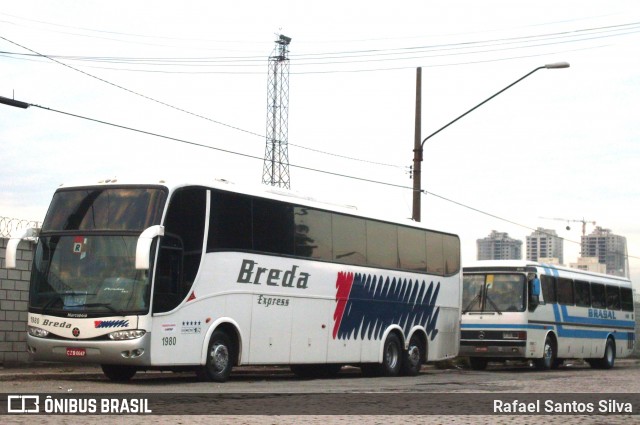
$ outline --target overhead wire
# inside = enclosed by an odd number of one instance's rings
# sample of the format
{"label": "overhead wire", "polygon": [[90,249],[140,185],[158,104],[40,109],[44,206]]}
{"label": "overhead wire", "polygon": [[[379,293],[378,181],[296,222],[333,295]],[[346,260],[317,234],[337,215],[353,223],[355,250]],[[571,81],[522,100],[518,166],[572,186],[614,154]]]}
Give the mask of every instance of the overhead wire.
{"label": "overhead wire", "polygon": [[[31,103],[27,105],[41,109],[109,126],[150,136],[162,138],[168,140],[203,148],[215,150],[220,152],[262,161],[262,157],[221,148],[179,138],[139,129],[77,114],[72,113]],[[337,177],[363,182],[382,185],[395,188],[414,191],[413,187],[400,184],[345,174],[297,164],[289,164],[290,167]],[[539,229],[517,222],[463,203],[433,192],[422,189],[420,192],[425,195],[429,195],[435,197],[444,201],[492,218],[501,221],[523,228],[534,231],[539,231]],[[548,233],[546,233],[559,239],[580,245],[582,243]],[[640,260],[640,256],[626,254],[626,257]]]}
{"label": "overhead wire", "polygon": [[[261,134],[219,121],[168,103],[143,94],[89,73],[55,59],[8,39],[1,35],[0,38],[6,41],[47,59],[94,79],[148,100],[173,109],[232,129],[262,138],[266,138],[266,136]],[[288,145],[328,155],[370,164],[379,165],[390,167],[407,169],[407,167],[403,166],[367,160],[360,158],[354,158],[343,155],[331,153],[291,143],[287,143]]]}

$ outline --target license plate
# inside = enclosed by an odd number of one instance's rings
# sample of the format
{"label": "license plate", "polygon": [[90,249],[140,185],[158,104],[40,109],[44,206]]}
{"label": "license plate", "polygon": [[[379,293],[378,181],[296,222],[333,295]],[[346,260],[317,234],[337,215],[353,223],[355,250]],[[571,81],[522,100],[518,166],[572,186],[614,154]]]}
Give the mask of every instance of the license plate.
{"label": "license plate", "polygon": [[84,348],[66,348],[66,353],[68,357],[82,357],[86,356],[86,349]]}
{"label": "license plate", "polygon": [[488,350],[488,348],[486,347],[476,347],[475,350],[477,352],[487,352]]}

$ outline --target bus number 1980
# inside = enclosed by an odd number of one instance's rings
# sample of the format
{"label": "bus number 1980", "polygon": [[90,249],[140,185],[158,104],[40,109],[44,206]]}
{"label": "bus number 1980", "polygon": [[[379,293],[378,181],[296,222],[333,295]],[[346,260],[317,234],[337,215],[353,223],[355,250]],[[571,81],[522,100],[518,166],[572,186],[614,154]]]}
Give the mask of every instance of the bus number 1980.
{"label": "bus number 1980", "polygon": [[177,345],[177,337],[163,337],[162,340],[162,345],[165,346],[173,346]]}

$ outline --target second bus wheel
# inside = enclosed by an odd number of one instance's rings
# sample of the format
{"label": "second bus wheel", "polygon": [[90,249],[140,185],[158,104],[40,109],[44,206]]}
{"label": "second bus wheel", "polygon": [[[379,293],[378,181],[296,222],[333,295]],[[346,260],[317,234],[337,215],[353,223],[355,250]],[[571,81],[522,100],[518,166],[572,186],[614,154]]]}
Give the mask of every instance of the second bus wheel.
{"label": "second bus wheel", "polygon": [[380,376],[389,377],[398,376],[400,372],[402,363],[402,345],[398,336],[394,333],[390,333],[387,337],[384,343],[383,350],[382,363],[367,363],[360,366],[362,371],[365,376]]}
{"label": "second bus wheel", "polygon": [[401,374],[407,376],[417,376],[421,369],[423,358],[426,358],[426,351],[421,338],[414,334],[411,338],[407,350],[403,350],[403,355],[401,367]]}
{"label": "second bus wheel", "polygon": [[234,364],[235,354],[235,347],[230,337],[225,332],[217,330],[213,332],[210,339],[207,352],[206,364],[197,370],[197,374],[200,379],[206,381],[221,382],[225,382],[228,378]]}

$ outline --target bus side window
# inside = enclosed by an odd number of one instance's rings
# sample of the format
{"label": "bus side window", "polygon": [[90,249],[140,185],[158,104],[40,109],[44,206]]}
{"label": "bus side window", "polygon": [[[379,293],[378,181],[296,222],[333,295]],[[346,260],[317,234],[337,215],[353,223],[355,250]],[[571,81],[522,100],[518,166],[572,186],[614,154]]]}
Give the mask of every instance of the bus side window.
{"label": "bus side window", "polygon": [[596,308],[600,308],[602,309],[606,308],[606,303],[605,290],[604,285],[596,283],[591,283],[591,293],[592,307]]}
{"label": "bus side window", "polygon": [[606,285],[606,291],[607,309],[614,310],[620,310],[620,294],[619,287],[611,285]]}
{"label": "bus side window", "polygon": [[557,302],[555,287],[555,278],[551,276],[547,275],[541,275],[541,282],[544,304],[552,304]]}
{"label": "bus side window", "polygon": [[630,288],[620,288],[621,298],[621,306],[623,311],[634,311],[634,305],[632,289]]}
{"label": "bus side window", "polygon": [[574,305],[574,300],[573,283],[572,279],[562,278],[558,278],[557,283],[557,301],[559,304],[570,305]]}
{"label": "bus side window", "polygon": [[591,307],[590,292],[590,286],[588,282],[584,281],[580,281],[576,280],[574,283],[575,287],[575,300],[576,306],[587,307]]}
{"label": "bus side window", "polygon": [[162,242],[156,268],[156,289],[154,293],[154,299],[153,312],[169,311],[177,307],[188,294],[197,274],[201,261],[204,236],[207,192],[204,188],[190,187],[176,190],[171,199],[165,219],[165,236]]}

